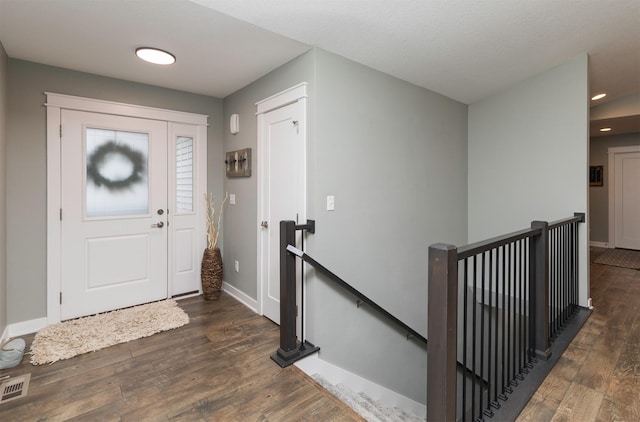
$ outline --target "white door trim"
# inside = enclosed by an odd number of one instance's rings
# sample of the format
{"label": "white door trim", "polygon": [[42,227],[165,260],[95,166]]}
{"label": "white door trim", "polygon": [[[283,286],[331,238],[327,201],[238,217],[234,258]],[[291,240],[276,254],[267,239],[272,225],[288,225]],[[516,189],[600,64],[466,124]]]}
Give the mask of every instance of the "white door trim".
{"label": "white door trim", "polygon": [[[307,83],[303,82],[260,101],[256,103],[257,111],[257,117],[258,139],[256,153],[258,159],[257,168],[257,199],[258,207],[261,207],[263,199],[261,170],[264,165],[264,158],[260,146],[264,143],[265,135],[262,130],[264,114],[275,109],[288,105],[295,102],[300,102],[303,116],[300,128],[302,139],[301,151],[302,161],[302,176],[301,180],[302,188],[302,198],[303,206],[299,216],[300,221],[305,222],[307,213],[306,176],[306,166],[307,158],[306,147],[307,141],[306,122],[307,108],[306,110],[307,87]],[[263,272],[262,251],[262,236],[259,231],[257,238],[257,311],[260,315],[263,315],[263,289],[262,276]],[[256,224],[256,229],[260,231],[261,216],[261,210],[258,210]],[[279,227],[273,227],[272,230],[279,230]]]}
{"label": "white door trim", "polygon": [[56,107],[62,109],[84,111],[133,117],[155,120],[198,125],[208,125],[207,121],[209,116],[205,115],[171,110],[123,103],[80,97],[54,93],[44,92],[47,97],[45,106],[50,107]]}
{"label": "white door trim", "polygon": [[608,190],[608,241],[610,247],[615,248],[615,171],[615,155],[618,154],[640,152],[640,145],[633,145],[635,146],[613,147],[608,148],[608,180],[607,184]]}
{"label": "white door trim", "polygon": [[[189,113],[107,101],[45,92],[46,98],[47,172],[47,324],[59,323],[61,319],[60,293],[61,289],[61,227],[60,223],[61,193],[61,110],[66,109],[142,118],[148,119],[208,126],[208,116],[199,114]],[[206,158],[206,144],[203,154]],[[206,167],[202,171],[206,172]]]}
{"label": "white door trim", "polygon": [[256,102],[257,109],[256,116],[303,99],[307,99],[307,83],[304,82],[279,92],[265,99]]}

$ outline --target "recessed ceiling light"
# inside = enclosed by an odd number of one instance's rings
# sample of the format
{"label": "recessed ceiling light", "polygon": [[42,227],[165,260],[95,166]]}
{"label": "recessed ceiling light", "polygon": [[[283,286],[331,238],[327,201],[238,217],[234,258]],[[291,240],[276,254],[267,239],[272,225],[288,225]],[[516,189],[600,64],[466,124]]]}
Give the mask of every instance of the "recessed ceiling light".
{"label": "recessed ceiling light", "polygon": [[610,127],[603,127],[605,128],[601,128],[600,131],[603,132],[608,132],[612,130],[612,128]]}
{"label": "recessed ceiling light", "polygon": [[165,51],[159,49],[148,47],[140,47],[142,48],[137,48],[135,52],[138,57],[150,63],[164,65],[173,64],[176,60],[175,56]]}
{"label": "recessed ceiling light", "polygon": [[604,93],[599,93],[601,94],[598,94],[592,97],[591,100],[596,101],[594,100],[598,100],[603,98],[608,94]]}

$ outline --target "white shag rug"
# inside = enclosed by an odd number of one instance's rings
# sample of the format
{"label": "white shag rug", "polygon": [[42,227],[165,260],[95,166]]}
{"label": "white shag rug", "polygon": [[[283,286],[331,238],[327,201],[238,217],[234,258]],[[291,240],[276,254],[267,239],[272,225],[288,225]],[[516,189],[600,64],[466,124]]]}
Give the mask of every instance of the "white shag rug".
{"label": "white shag rug", "polygon": [[38,365],[52,363],[85,353],[99,350],[106,347],[153,335],[160,332],[183,326],[189,322],[189,317],[177,304],[175,300],[166,300],[63,322],[46,327],[37,332],[30,351],[32,365]]}

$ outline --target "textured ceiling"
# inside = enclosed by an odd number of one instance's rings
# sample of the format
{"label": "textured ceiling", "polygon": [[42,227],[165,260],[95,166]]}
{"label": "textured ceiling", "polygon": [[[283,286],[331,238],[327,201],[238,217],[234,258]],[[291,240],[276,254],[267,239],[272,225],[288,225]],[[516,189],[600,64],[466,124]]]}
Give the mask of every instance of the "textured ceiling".
{"label": "textured ceiling", "polygon": [[591,87],[594,92],[607,91],[609,99],[640,91],[640,0],[583,0],[579,1],[557,0],[272,0],[193,0],[217,10],[275,32],[339,54],[358,62],[443,94],[465,103],[472,103],[535,74],[553,67],[581,53],[591,53]]}
{"label": "textured ceiling", "polygon": [[[262,29],[186,0],[0,0],[0,40],[10,57],[111,77],[219,97],[223,97],[250,83],[308,49],[307,45]],[[178,58],[173,66],[156,66],[140,61],[133,53],[139,46],[153,46],[173,52]]]}
{"label": "textured ceiling", "polygon": [[[314,45],[466,103],[472,103],[585,52],[591,55],[591,91],[608,91],[607,101],[640,90],[640,0],[273,0],[0,0],[0,40],[11,57],[118,78],[220,97],[224,97],[274,69]],[[172,51],[179,60],[171,67],[150,66],[137,60],[133,54],[135,47],[150,44]]]}

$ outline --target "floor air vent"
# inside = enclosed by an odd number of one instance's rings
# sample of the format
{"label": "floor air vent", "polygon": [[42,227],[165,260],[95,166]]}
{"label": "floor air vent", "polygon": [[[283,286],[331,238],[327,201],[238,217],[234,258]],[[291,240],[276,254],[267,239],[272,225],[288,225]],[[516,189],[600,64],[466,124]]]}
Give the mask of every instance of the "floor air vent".
{"label": "floor air vent", "polygon": [[0,398],[0,404],[22,397],[26,396],[28,389],[30,378],[30,374],[26,374],[5,381],[0,384],[0,391],[2,395]]}

